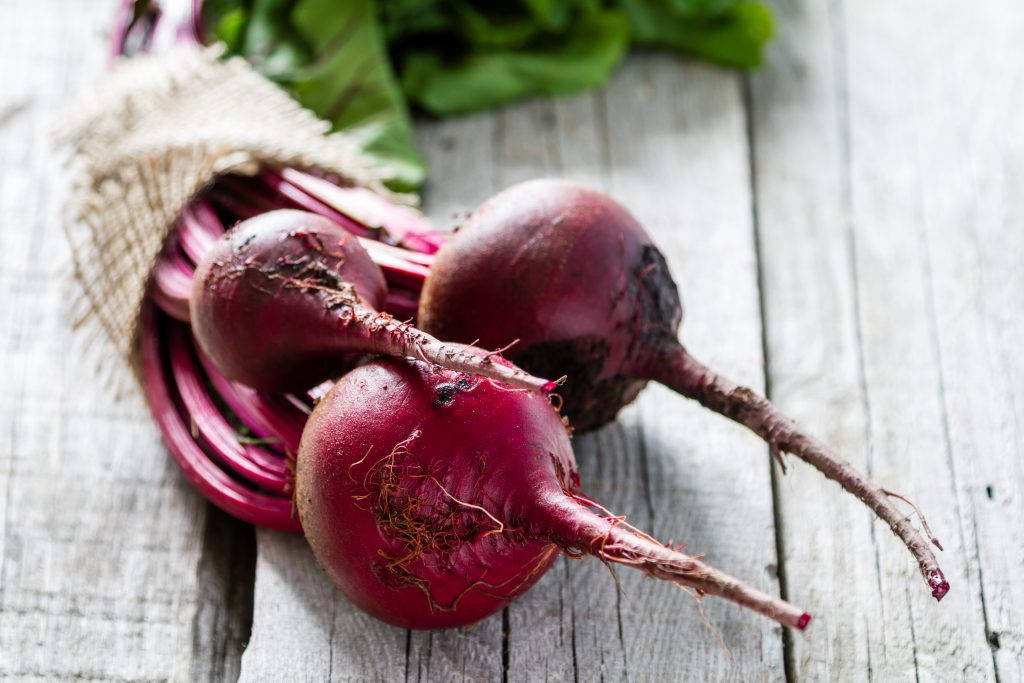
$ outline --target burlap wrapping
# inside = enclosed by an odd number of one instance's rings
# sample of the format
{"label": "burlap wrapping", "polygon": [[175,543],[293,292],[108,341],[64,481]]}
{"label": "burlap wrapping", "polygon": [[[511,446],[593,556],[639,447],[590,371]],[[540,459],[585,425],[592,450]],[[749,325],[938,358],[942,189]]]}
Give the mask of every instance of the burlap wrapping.
{"label": "burlap wrapping", "polygon": [[254,173],[260,165],[282,165],[333,172],[350,182],[387,194],[379,177],[351,139],[341,134],[328,134],[329,125],[298,105],[287,93],[255,72],[240,58],[222,60],[220,48],[181,47],[161,56],[139,56],[121,63],[96,89],[80,97],[62,123],[56,141],[70,157],[72,181],[66,205],[65,228],[71,245],[75,275],[84,295],[77,307],[78,324],[100,330],[109,353],[131,362],[140,309],[150,269],[170,229],[186,203],[216,176],[228,172]]}

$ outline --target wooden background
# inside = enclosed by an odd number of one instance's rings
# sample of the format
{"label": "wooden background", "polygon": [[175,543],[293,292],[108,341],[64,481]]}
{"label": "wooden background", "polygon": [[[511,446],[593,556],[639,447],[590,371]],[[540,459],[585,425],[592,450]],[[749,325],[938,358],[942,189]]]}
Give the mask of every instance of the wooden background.
{"label": "wooden background", "polygon": [[776,1],[778,32],[763,69],[750,75],[653,54],[633,56],[604,90],[565,99],[533,101],[493,113],[418,126],[419,140],[434,169],[425,208],[445,226],[505,184],[544,174],[570,176],[604,188],[631,208],[662,245],[688,306],[682,335],[699,358],[758,388],[881,481],[920,502],[946,549],[941,558],[954,589],[941,604],[932,602],[905,550],[868,511],[798,462],[783,477],[757,438],[659,387],[649,388],[612,426],[575,442],[586,491],[661,538],[684,541],[722,568],[813,611],[811,629],[798,635],[717,600],[705,601],[707,619],[723,636],[720,647],[685,594],[623,570],[621,593],[599,562],[560,560],[529,595],[475,627],[432,633],[399,631],[360,614],[330,586],[299,537],[249,529],[209,507],[177,474],[137,394],[114,403],[73,350],[68,320],[67,250],[60,228],[61,175],[49,151],[49,130],[69,94],[103,77],[103,34],[112,17],[113,0],[0,0],[0,676],[25,679],[324,680],[426,679],[955,680],[1024,680],[1024,260],[1024,9],[1020,2],[939,0],[922,5],[881,0]]}

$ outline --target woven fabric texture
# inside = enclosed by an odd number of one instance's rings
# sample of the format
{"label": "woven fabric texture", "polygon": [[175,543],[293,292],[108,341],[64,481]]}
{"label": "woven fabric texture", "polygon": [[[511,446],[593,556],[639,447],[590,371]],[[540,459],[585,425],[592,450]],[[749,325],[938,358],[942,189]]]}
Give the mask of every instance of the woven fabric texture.
{"label": "woven fabric texture", "polygon": [[340,133],[329,134],[329,125],[298,105],[287,93],[258,74],[241,58],[222,59],[220,49],[183,46],[160,56],[140,56],[122,62],[92,91],[82,94],[62,121],[55,141],[67,156],[72,175],[64,222],[82,298],[76,305],[77,324],[97,330],[109,349],[131,363],[139,313],[151,267],[185,204],[221,173],[254,173],[262,166],[286,166],[334,173],[346,181],[389,195],[380,177],[352,140]]}

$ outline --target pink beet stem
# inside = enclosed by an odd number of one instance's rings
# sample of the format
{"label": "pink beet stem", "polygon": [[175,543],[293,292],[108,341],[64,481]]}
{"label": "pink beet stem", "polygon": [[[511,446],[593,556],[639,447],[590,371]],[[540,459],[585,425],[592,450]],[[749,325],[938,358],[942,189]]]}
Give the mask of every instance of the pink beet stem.
{"label": "pink beet stem", "polygon": [[195,213],[187,207],[183,212],[178,222],[177,228],[181,247],[190,260],[194,263],[200,262],[212,247],[217,237],[211,235],[209,230],[202,225]]}
{"label": "pink beet stem", "polygon": [[876,513],[904,543],[918,563],[921,572],[935,599],[940,601],[949,587],[927,540],[893,504],[887,491],[859,473],[856,469],[825,444],[807,434],[793,421],[779,412],[773,404],[753,391],[721,377],[695,359],[680,345],[675,345],[648,362],[639,375],[659,382],[717,412],[749,428],[767,442],[773,450],[788,452],[811,465],[855,496]]}
{"label": "pink beet stem", "polygon": [[283,208],[291,208],[308,211],[325,217],[341,226],[347,231],[363,239],[368,239],[378,243],[386,235],[381,230],[364,224],[346,214],[339,211],[295,185],[283,179],[281,175],[266,168],[256,177],[250,180],[250,184],[237,188],[240,195],[244,190],[256,197],[272,196]]}
{"label": "pink beet stem", "polygon": [[288,531],[300,531],[297,518],[293,518],[290,499],[270,496],[250,490],[234,480],[213,463],[196,443],[174,404],[165,376],[159,348],[160,333],[158,328],[156,308],[147,302],[142,307],[141,358],[144,390],[151,412],[161,431],[165,444],[187,478],[206,498],[231,515],[255,524]]}
{"label": "pink beet stem", "polygon": [[398,247],[368,238],[360,238],[360,242],[365,248],[374,250],[378,253],[388,257],[388,259],[419,267],[415,271],[421,278],[425,278],[429,273],[429,266],[433,263],[434,257],[407,249],[402,247]]}
{"label": "pink beet stem", "polygon": [[189,320],[189,300],[192,284],[192,268],[180,253],[176,245],[171,242],[156,260],[152,269],[149,292],[161,309],[176,319],[186,322]]}
{"label": "pink beet stem", "polygon": [[402,261],[420,265],[427,269],[423,271],[424,276],[429,273],[429,268],[436,258],[432,255],[412,250],[405,247],[397,246],[378,241],[369,240],[367,237],[361,240],[365,247],[368,242],[372,242],[381,253],[389,254]]}
{"label": "pink beet stem", "polygon": [[321,178],[290,168],[279,171],[282,178],[312,196],[363,225],[384,230],[390,238],[385,240],[417,251],[432,254],[438,250],[446,238],[444,234],[432,229],[428,221],[412,209],[395,204],[368,189],[359,187],[342,187]]}
{"label": "pink beet stem", "polygon": [[[286,478],[289,473],[289,466],[285,456],[268,448],[278,446],[278,440],[273,438],[263,440],[268,443],[268,447],[258,447],[252,444],[243,444],[245,457],[264,471],[279,477]],[[241,438],[236,435],[236,439]]]}
{"label": "pink beet stem", "polygon": [[278,394],[273,397],[275,401],[278,405],[285,406],[299,410],[307,419],[312,410],[310,403],[295,394]]}
{"label": "pink beet stem", "polygon": [[110,35],[109,54],[108,52],[109,61],[112,65],[117,58],[122,56],[124,52],[127,34],[131,26],[134,15],[135,0],[121,0],[116,11],[114,26]]}
{"label": "pink beet stem", "polygon": [[205,199],[201,198],[194,201],[185,211],[191,215],[195,221],[195,225],[203,230],[213,240],[218,239],[226,230],[212,207]]}
{"label": "pink beet stem", "polygon": [[162,311],[177,320],[184,322],[188,322],[189,318],[188,304],[187,299],[182,299],[170,293],[168,289],[164,286],[159,277],[154,272],[148,291],[149,296]]}
{"label": "pink beet stem", "polygon": [[386,245],[367,239],[360,239],[360,243],[364,246],[374,262],[387,272],[388,279],[409,289],[420,289],[430,270],[425,266],[405,261],[391,252],[378,248]]}
{"label": "pink beet stem", "polygon": [[254,446],[244,446],[238,442],[236,431],[227,423],[206,391],[193,358],[189,339],[183,326],[177,325],[170,332],[170,356],[171,370],[183,404],[198,432],[206,441],[219,459],[238,474],[254,484],[274,493],[287,497],[292,489],[285,475],[270,473],[255,463],[246,450],[259,450]]}
{"label": "pink beet stem", "polygon": [[[323,216],[360,235],[366,235],[372,233],[366,227],[294,185],[284,180],[281,175],[265,169],[257,178],[265,187],[289,203],[291,207],[306,210]],[[254,186],[252,191],[257,192],[262,188]]]}
{"label": "pink beet stem", "polygon": [[218,372],[212,362],[196,347],[196,353],[211,383],[233,413],[260,438],[275,440],[280,449],[286,453],[293,455],[297,453],[306,416],[296,409],[285,410],[275,404],[267,397],[252,388],[230,381]]}

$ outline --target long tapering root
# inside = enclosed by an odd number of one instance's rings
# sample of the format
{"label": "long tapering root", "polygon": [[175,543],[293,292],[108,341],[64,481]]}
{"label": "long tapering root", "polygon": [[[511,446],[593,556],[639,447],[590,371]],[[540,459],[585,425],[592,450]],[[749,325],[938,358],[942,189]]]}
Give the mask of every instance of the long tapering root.
{"label": "long tapering root", "polygon": [[[933,597],[940,601],[948,591],[949,586],[931,549],[932,544],[941,549],[941,545],[927,526],[919,509],[908,500],[883,488],[864,476],[825,444],[807,434],[793,421],[779,412],[773,404],[753,391],[721,377],[695,359],[679,344],[652,360],[641,374],[657,381],[752,430],[766,441],[773,453],[787,452],[808,463],[855,496],[876,513],[903,542],[916,560]],[[930,539],[926,539],[892,503],[891,497],[897,497],[914,507]]]}
{"label": "long tapering root", "polygon": [[811,614],[779,598],[772,596],[697,559],[648,540],[622,527],[609,534],[615,538],[605,543],[593,554],[607,561],[635,566],[654,578],[665,580],[695,589],[699,594],[718,596],[755,611],[789,627],[803,630],[811,620]]}
{"label": "long tapering root", "polygon": [[[697,594],[718,596],[766,616],[784,625],[800,630],[806,629],[812,615],[780,598],[772,596],[709,565],[699,558],[688,555],[663,544],[626,522],[624,517],[615,516],[585,498],[567,492],[565,499],[555,508],[550,516],[559,543],[570,556],[592,555],[604,561],[637,568],[654,578],[671,582],[694,590]],[[597,507],[601,514],[591,511],[590,506]]]}

